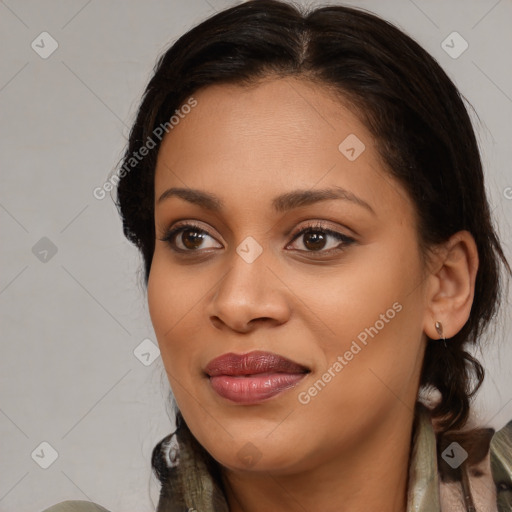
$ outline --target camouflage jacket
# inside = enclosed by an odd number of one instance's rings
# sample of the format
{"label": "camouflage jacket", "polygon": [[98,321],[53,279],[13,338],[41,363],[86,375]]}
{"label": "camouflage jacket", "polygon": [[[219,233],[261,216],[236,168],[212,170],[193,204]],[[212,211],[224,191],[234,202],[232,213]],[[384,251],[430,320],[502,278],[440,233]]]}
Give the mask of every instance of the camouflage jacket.
{"label": "camouflage jacket", "polygon": [[[459,445],[448,445],[441,455],[452,468],[462,467],[462,479],[443,481],[438,468],[438,449],[435,433],[428,413],[421,408],[412,439],[406,512],[512,512],[512,420],[500,430],[492,433],[485,455],[471,471],[462,462],[464,452]],[[224,492],[218,482],[208,470],[205,461],[191,448],[190,433],[187,428],[179,428],[161,443],[161,452],[167,466],[166,483],[162,488],[156,512],[229,512]],[[108,510],[92,502],[80,501],[65,501],[44,510],[43,512],[109,512]]]}

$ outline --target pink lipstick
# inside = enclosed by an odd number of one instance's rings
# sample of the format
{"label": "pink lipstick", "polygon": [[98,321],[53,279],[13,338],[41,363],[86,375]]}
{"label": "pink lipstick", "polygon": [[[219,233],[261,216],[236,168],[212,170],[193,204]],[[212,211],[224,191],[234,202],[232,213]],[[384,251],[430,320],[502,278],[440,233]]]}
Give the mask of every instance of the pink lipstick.
{"label": "pink lipstick", "polygon": [[209,362],[205,369],[205,373],[210,377],[210,383],[214,391],[224,398],[240,404],[248,404],[260,402],[273,397],[284,391],[297,385],[310,370],[306,367],[286,358],[273,353],[260,351],[254,351],[249,353],[240,355],[233,353],[228,353],[218,357]]}

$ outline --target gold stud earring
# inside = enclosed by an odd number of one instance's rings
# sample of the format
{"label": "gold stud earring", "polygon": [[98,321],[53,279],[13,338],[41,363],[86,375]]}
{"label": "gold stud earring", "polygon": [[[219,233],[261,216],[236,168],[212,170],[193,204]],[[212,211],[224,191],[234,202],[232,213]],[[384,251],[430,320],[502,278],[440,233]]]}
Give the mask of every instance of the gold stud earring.
{"label": "gold stud earring", "polygon": [[436,330],[440,337],[443,341],[444,347],[447,348],[446,341],[446,339],[443,333],[443,328],[441,323],[437,321],[436,320],[435,325]]}

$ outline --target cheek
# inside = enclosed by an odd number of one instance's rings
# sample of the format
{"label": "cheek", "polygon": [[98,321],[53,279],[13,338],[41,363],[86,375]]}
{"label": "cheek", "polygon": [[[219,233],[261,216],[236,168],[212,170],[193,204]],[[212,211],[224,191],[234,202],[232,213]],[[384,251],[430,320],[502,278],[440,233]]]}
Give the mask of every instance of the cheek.
{"label": "cheek", "polygon": [[180,284],[176,282],[177,276],[166,269],[157,258],[153,260],[147,288],[147,295],[149,312],[160,350],[160,354],[169,384],[179,408],[183,413],[188,415],[188,399],[190,395],[186,392],[193,389],[192,377],[193,373],[190,368],[191,354],[189,349],[192,333],[190,327],[186,325],[187,311],[192,308],[184,298]]}
{"label": "cheek", "polygon": [[[303,290],[310,290],[301,298],[316,312],[326,336],[317,336],[318,347],[322,350],[324,367],[319,369],[320,373],[330,370],[340,377],[333,378],[332,400],[356,407],[365,403],[373,403],[380,398],[393,398],[393,394],[410,393],[420,370],[423,308],[419,259],[413,245],[409,247],[403,243],[377,246],[359,251],[356,263],[347,262],[333,278],[317,276],[314,283],[303,283]],[[343,368],[333,366],[337,360]]]}
{"label": "cheek", "polygon": [[[421,291],[417,284],[420,279],[419,268],[413,251],[395,246],[374,243],[350,254],[339,267],[301,276],[299,281],[291,272],[285,279],[294,284],[293,290],[299,297],[298,307],[305,311],[309,310],[314,314],[313,319],[325,332],[326,336],[322,337],[323,348],[329,351],[346,348],[343,345],[360,336],[361,342],[370,337],[369,330],[376,335],[374,327],[378,330],[378,337],[384,337],[392,332],[405,340],[407,333],[402,331],[405,325],[413,325],[403,320],[409,313],[408,305],[417,300],[417,292]],[[393,336],[389,343],[398,342],[397,336]],[[300,306],[299,301],[305,305]]]}
{"label": "cheek", "polygon": [[152,323],[158,342],[162,359],[166,369],[174,375],[180,368],[186,369],[182,359],[186,356],[188,343],[194,335],[193,331],[194,327],[187,322],[201,298],[202,294],[198,280],[187,278],[181,274],[178,265],[171,270],[164,257],[155,250],[147,287],[148,308]]}
{"label": "cheek", "polygon": [[170,288],[170,284],[169,274],[165,272],[158,256],[157,251],[155,251],[148,280],[147,289],[147,296],[149,312],[153,326],[160,344],[163,340],[162,336],[166,329],[169,329],[171,325],[169,321],[169,312],[174,311],[172,307],[173,294],[167,292]]}

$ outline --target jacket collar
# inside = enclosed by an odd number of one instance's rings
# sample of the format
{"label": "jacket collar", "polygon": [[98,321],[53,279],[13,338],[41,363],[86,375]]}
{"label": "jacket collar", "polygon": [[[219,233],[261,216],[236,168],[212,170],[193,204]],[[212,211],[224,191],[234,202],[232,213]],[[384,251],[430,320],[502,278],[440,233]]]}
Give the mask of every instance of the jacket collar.
{"label": "jacket collar", "polygon": [[[211,458],[199,445],[183,422],[172,435],[162,441],[160,455],[166,468],[163,474],[165,483],[162,487],[157,512],[229,512],[228,506],[220,479],[214,476],[215,469],[211,464]],[[436,446],[436,437],[427,407],[417,407],[412,439],[409,466],[407,504],[407,512],[441,512]],[[503,512],[512,510],[509,506],[511,498],[512,480],[512,422],[496,433],[492,441],[490,454],[493,476],[497,484],[501,483],[504,492],[498,495],[498,511]]]}
{"label": "jacket collar", "polygon": [[497,490],[497,503],[499,512],[510,512],[512,509],[512,420],[494,435],[491,441],[490,456],[492,474]]}
{"label": "jacket collar", "polygon": [[436,439],[433,427],[427,409],[419,406],[416,418],[416,428],[414,429],[410,459],[407,501],[407,512],[440,512],[440,505],[438,472],[436,450]]}

